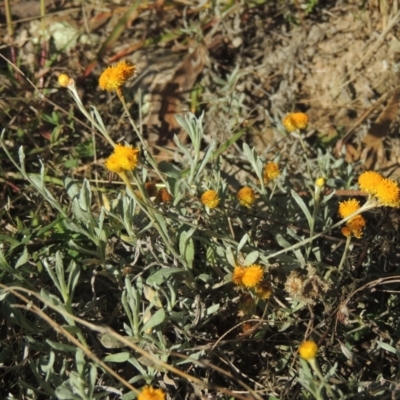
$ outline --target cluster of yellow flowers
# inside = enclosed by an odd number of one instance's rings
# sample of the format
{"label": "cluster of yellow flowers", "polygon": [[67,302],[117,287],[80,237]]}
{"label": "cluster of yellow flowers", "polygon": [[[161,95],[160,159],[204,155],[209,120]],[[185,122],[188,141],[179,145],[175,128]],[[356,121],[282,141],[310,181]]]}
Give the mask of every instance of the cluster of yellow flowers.
{"label": "cluster of yellow flowers", "polygon": [[[347,237],[353,235],[357,238],[361,238],[362,234],[362,230],[365,228],[366,222],[364,218],[360,215],[357,215],[347,221],[346,226],[341,229],[342,234]],[[354,199],[350,199],[339,203],[339,215],[343,218],[345,218],[356,212],[360,208],[360,204],[358,200]]]}
{"label": "cluster of yellow flowers", "polygon": [[391,207],[400,207],[400,189],[397,183],[393,180],[384,177],[378,173],[374,171],[366,171],[359,176],[358,183],[361,190],[367,193],[371,196],[375,196],[379,202],[383,205]]}
{"label": "cluster of yellow flowers", "polygon": [[[256,200],[256,194],[254,190],[250,187],[247,186],[240,189],[237,194],[237,199],[240,205],[244,207],[250,208],[254,204]],[[203,193],[200,199],[201,203],[211,209],[218,207],[220,200],[218,193],[214,190],[210,189]],[[263,178],[265,184],[266,184],[275,179],[280,175],[279,165],[274,162],[269,162],[264,166]]]}
{"label": "cluster of yellow flowers", "polygon": [[[379,204],[391,207],[400,207],[400,189],[397,183],[393,180],[384,177],[380,174],[374,171],[367,171],[359,175],[358,182],[360,189],[368,194],[372,198],[376,198]],[[360,215],[356,215],[347,221],[346,225],[341,230],[344,236],[348,237],[353,235],[357,238],[362,237],[362,231],[366,225],[366,220]],[[361,207],[359,201],[353,198],[339,203],[339,214],[343,219],[358,211]]]}
{"label": "cluster of yellow flowers", "polygon": [[[251,207],[256,200],[256,195],[253,189],[247,186],[241,189],[240,189],[236,196],[238,200],[240,205],[246,207]],[[210,208],[217,208],[221,200],[218,195],[218,193],[214,190],[210,189],[205,191],[200,198],[201,203]]]}

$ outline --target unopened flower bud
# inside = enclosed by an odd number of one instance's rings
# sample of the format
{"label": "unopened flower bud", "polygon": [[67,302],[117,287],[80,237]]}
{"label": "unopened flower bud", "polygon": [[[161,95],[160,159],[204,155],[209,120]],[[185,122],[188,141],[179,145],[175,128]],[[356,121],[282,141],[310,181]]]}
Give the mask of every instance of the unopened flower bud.
{"label": "unopened flower bud", "polygon": [[70,78],[68,74],[63,73],[59,75],[58,80],[59,85],[63,87],[67,87],[68,86],[70,82]]}

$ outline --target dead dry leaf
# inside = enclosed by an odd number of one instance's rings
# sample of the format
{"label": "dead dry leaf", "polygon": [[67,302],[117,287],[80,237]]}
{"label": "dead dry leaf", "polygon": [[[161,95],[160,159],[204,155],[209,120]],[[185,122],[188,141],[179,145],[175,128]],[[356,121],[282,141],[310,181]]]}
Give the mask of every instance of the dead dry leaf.
{"label": "dead dry leaf", "polygon": [[[27,0],[29,1],[14,2],[10,1],[11,10],[11,14],[21,19],[36,17],[40,17],[40,12],[41,2],[36,0]],[[44,0],[44,3],[47,10],[49,6],[54,6],[56,2],[52,0]],[[4,16],[4,6],[1,6],[0,11]]]}
{"label": "dead dry leaf", "polygon": [[160,79],[152,86],[149,99],[151,111],[144,120],[144,124],[146,128],[150,146],[160,159],[170,158],[170,152],[164,148],[174,148],[173,137],[176,134],[182,142],[186,142],[186,135],[176,122],[175,115],[189,111],[188,102],[190,92],[194,85],[199,75],[203,70],[206,61],[207,53],[206,47],[202,45],[198,45],[194,52],[186,56],[182,61],[177,63],[169,80]]}
{"label": "dead dry leaf", "polygon": [[[380,168],[386,167],[387,161],[385,155],[383,144],[383,139],[385,138],[389,131],[390,126],[397,117],[399,108],[400,90],[396,90],[390,98],[387,104],[363,140],[363,142],[366,146],[360,157],[365,158],[365,164],[368,169],[373,167]],[[369,153],[368,157],[365,156]]]}

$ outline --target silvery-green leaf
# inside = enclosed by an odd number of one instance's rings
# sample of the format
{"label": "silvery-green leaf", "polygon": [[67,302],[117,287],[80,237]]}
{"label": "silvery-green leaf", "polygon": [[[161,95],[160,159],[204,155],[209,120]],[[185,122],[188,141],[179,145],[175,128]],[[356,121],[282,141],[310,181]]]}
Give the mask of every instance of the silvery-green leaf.
{"label": "silvery-green leaf", "polygon": [[235,267],[236,263],[236,261],[231,248],[229,246],[226,250],[226,258],[229,264],[233,267]]}
{"label": "silvery-green leaf", "polygon": [[187,263],[187,266],[192,269],[194,257],[194,243],[191,237],[197,228],[195,227],[193,228],[192,228],[188,231],[183,231],[180,236],[179,247],[180,254],[182,255]]}
{"label": "silvery-green leaf", "polygon": [[17,269],[22,266],[26,264],[27,263],[29,258],[29,254],[27,249],[25,246],[24,249],[22,253],[19,258],[15,264],[15,269]]}
{"label": "silvery-green leaf", "polygon": [[180,273],[184,274],[185,270],[181,268],[163,268],[158,270],[147,278],[146,283],[149,285],[160,285],[164,282],[168,280],[168,279],[171,275]]}
{"label": "silvery-green leaf", "polygon": [[177,179],[182,177],[182,170],[178,167],[171,163],[165,161],[161,161],[158,166],[161,172],[170,177]]}
{"label": "silvery-green leaf", "polygon": [[397,355],[398,356],[400,356],[400,352],[397,350],[392,346],[387,343],[383,342],[378,340],[377,343],[380,348],[382,348],[382,349]]}
{"label": "silvery-green leaf", "polygon": [[214,151],[216,147],[216,142],[213,140],[212,140],[203,159],[201,164],[197,171],[196,175],[196,179],[199,176],[211,157],[212,157]]}
{"label": "silvery-green leaf", "polygon": [[292,189],[291,191],[291,195],[302,210],[307,219],[309,227],[311,227],[313,224],[312,217],[310,212],[308,209],[308,208],[301,197]]}
{"label": "silvery-green leaf", "polygon": [[91,105],[92,109],[92,113],[93,112],[99,126],[105,131],[107,131],[106,127],[105,126],[101,116],[96,107],[92,106]]}
{"label": "silvery-green leaf", "polygon": [[247,242],[248,238],[248,234],[246,234],[248,233],[244,234],[238,245],[238,247],[237,251],[240,252],[243,247]]}
{"label": "silvery-green leaf", "polygon": [[57,399],[64,400],[82,400],[82,398],[81,397],[76,395],[68,388],[64,386],[60,386],[56,388],[55,393]]}
{"label": "silvery-green leaf", "polygon": [[146,332],[146,331],[155,327],[160,324],[164,321],[166,316],[165,312],[163,308],[157,310],[154,314],[144,325],[141,330],[142,332]]}
{"label": "silvery-green leaf", "polygon": [[79,195],[79,188],[75,181],[69,177],[65,177],[64,180],[64,186],[67,192],[68,196],[72,199],[73,199]]}
{"label": "silvery-green leaf", "polygon": [[46,342],[53,348],[58,351],[69,352],[75,353],[76,351],[76,347],[72,345],[64,344],[66,343],[55,342],[48,339],[46,339]]}
{"label": "silvery-green leaf", "polygon": [[220,304],[217,303],[207,308],[206,313],[207,315],[211,315],[215,313],[220,308]]}
{"label": "silvery-green leaf", "polygon": [[125,362],[130,358],[131,354],[130,352],[122,352],[120,353],[112,354],[105,357],[104,360],[106,362],[114,362],[118,363]]}
{"label": "silvery-green leaf", "polygon": [[244,261],[244,265],[247,266],[248,266],[255,263],[257,260],[259,256],[259,252],[258,251],[254,251],[250,253],[246,256],[246,257]]}

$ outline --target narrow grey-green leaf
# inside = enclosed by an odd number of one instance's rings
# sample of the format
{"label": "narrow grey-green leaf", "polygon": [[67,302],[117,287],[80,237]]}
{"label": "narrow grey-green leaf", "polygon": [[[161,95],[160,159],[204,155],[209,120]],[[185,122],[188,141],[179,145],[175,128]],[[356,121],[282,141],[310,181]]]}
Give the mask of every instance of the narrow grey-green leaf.
{"label": "narrow grey-green leaf", "polygon": [[248,266],[255,263],[259,256],[259,252],[258,251],[254,251],[250,253],[246,256],[246,257],[244,261],[244,265],[247,266]]}
{"label": "narrow grey-green leaf", "polygon": [[160,324],[165,320],[165,312],[163,308],[157,310],[153,316],[147,322],[142,328],[141,331],[143,332],[149,330],[147,329],[151,329]]}
{"label": "narrow grey-green leaf", "polygon": [[113,354],[106,356],[104,359],[105,362],[114,362],[119,363],[127,361],[131,355],[129,352],[120,352],[122,353]]}
{"label": "narrow grey-green leaf", "polygon": [[62,343],[52,341],[48,339],[45,341],[54,349],[60,351],[66,352],[70,352],[75,353],[77,349],[75,346],[70,345]]}
{"label": "narrow grey-green leaf", "polygon": [[291,191],[291,195],[302,210],[307,219],[309,227],[313,226],[312,221],[312,217],[310,212],[308,208],[301,197],[292,189]]}
{"label": "narrow grey-green leaf", "polygon": [[149,285],[160,285],[167,280],[171,275],[181,273],[185,273],[185,270],[180,268],[165,268],[158,270],[147,278],[146,283]]}
{"label": "narrow grey-green leaf", "polygon": [[226,250],[226,257],[229,264],[233,267],[235,267],[236,263],[235,257],[234,257],[232,249],[229,246]]}
{"label": "narrow grey-green leaf", "polygon": [[244,234],[238,245],[238,252],[240,252],[243,247],[246,243],[248,239],[248,234],[246,234],[248,233]]}

